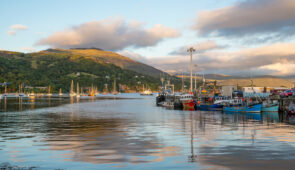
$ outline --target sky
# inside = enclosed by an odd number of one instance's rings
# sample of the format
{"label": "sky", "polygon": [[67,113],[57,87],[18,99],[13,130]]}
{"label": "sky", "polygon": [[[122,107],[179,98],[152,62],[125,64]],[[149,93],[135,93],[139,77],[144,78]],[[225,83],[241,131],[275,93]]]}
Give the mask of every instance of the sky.
{"label": "sky", "polygon": [[189,54],[186,49],[193,46],[196,50],[193,55],[194,72],[203,73],[210,73],[247,76],[252,75],[275,75],[279,76],[294,75],[295,67],[295,0],[228,0],[224,1],[216,0],[121,0],[31,0],[24,1],[14,0],[1,0],[0,5],[0,50],[18,51],[28,53],[53,48],[64,48],[64,49],[81,47],[86,48],[94,47],[116,52],[141,62],[148,64],[165,71],[172,73],[189,72]]}

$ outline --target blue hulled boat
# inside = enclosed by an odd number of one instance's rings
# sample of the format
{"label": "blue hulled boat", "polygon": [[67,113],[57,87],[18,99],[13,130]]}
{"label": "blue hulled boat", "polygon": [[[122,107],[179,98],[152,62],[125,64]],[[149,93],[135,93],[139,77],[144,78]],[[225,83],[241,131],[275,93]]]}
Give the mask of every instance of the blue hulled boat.
{"label": "blue hulled boat", "polygon": [[268,105],[264,105],[262,106],[262,110],[260,111],[265,112],[278,112],[279,108],[279,105],[277,104],[272,104]]}
{"label": "blue hulled boat", "polygon": [[222,111],[223,109],[223,105],[219,104],[199,104],[201,105],[196,105],[196,110],[207,111]]}
{"label": "blue hulled boat", "polygon": [[223,111],[226,112],[239,112],[254,113],[260,113],[262,108],[262,104],[260,103],[258,104],[253,104],[246,106],[234,106],[230,107],[224,106]]}

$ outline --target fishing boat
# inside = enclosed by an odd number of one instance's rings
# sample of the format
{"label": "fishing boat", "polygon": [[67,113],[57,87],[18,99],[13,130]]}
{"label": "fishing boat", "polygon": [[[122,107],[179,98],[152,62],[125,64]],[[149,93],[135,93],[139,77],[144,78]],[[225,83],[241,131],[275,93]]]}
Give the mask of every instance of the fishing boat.
{"label": "fishing boat", "polygon": [[222,111],[223,109],[223,104],[197,104],[195,108],[197,109],[195,110],[210,111]]}
{"label": "fishing boat", "polygon": [[[221,111],[223,110],[223,106],[230,103],[233,103],[233,101],[232,101],[227,97],[215,97],[215,98],[213,97],[212,99],[211,97],[211,102],[208,103],[204,102],[200,102],[202,101],[202,97],[201,99],[200,97],[196,103],[195,108],[196,110],[207,111]],[[212,104],[213,99],[215,100]]]}
{"label": "fishing boat", "polygon": [[165,98],[166,94],[163,92],[161,92],[157,94],[156,99],[156,104],[157,106],[161,106],[165,100]]}
{"label": "fishing boat", "polygon": [[187,94],[181,94],[181,96],[180,101],[181,101],[183,105],[183,109],[186,110],[195,110],[195,102],[193,100],[193,94],[189,93],[185,93]]}
{"label": "fishing boat", "polygon": [[251,113],[260,113],[262,108],[262,104],[260,103],[256,103],[258,104],[252,104],[241,106],[224,106],[223,109],[224,112],[236,112]]}
{"label": "fishing boat", "polygon": [[174,94],[167,94],[165,97],[165,101],[163,101],[162,106],[165,107],[174,108],[174,104],[175,96]]}
{"label": "fishing boat", "polygon": [[279,108],[279,107],[278,103],[274,103],[276,104],[272,104],[262,105],[262,107],[261,111],[264,112],[278,112]]}

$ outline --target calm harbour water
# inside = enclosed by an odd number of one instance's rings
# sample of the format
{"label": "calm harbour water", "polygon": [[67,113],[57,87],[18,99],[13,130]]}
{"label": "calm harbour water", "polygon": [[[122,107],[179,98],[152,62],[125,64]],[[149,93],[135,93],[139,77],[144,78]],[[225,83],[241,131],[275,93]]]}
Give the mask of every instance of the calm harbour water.
{"label": "calm harbour water", "polygon": [[50,97],[52,98],[16,99],[0,100],[0,163],[9,162],[12,166],[27,167],[37,167],[36,169],[114,169],[120,168],[129,169],[249,169],[294,169],[295,163],[295,131],[294,118],[290,117],[281,119],[277,113],[249,114],[227,114],[219,112],[187,111],[170,110],[155,106],[155,97],[141,97],[137,94],[123,94],[120,96],[132,97],[128,99],[83,99]]}

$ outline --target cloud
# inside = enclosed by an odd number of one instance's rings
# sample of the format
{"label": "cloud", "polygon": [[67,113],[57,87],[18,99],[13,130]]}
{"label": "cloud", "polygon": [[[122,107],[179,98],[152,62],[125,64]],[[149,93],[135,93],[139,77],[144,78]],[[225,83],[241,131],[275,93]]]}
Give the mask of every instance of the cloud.
{"label": "cloud", "polygon": [[196,48],[196,53],[204,53],[204,52],[216,49],[220,49],[225,48],[225,46],[221,46],[215,43],[217,42],[214,41],[205,41],[200,43],[188,45],[177,49],[176,50],[171,52],[170,55],[186,55],[188,54],[187,49],[190,49],[188,48],[193,47],[195,50]]}
{"label": "cloud", "polygon": [[238,36],[247,35],[255,33],[275,33],[274,38],[277,35],[284,34],[285,36],[290,35],[295,35],[295,5],[294,0],[246,0],[231,6],[226,7],[210,11],[204,11],[199,14],[193,27],[199,34],[204,35],[208,35],[210,34],[222,36]]}
{"label": "cloud", "polygon": [[30,47],[25,47],[21,48],[22,51],[27,52],[34,52],[36,50],[34,48]]}
{"label": "cloud", "polygon": [[7,33],[7,34],[12,36],[16,35],[16,32],[12,30],[9,30]]}
{"label": "cloud", "polygon": [[[201,54],[194,54],[193,59],[193,63],[198,65],[197,70],[201,70],[207,73],[218,73],[236,75],[244,74],[248,75],[250,71],[254,74],[264,74],[283,75],[294,74],[295,70],[294,64],[295,66],[295,43],[274,43],[276,44],[267,45],[259,47],[253,48],[244,49],[232,52],[220,51],[208,51]],[[151,62],[152,65],[160,69],[173,71],[178,72],[185,71],[189,71],[189,57],[181,55],[169,56],[171,57],[160,58],[156,59]]]}
{"label": "cloud", "polygon": [[12,36],[16,35],[16,32],[19,31],[27,30],[28,29],[27,26],[19,24],[15,24],[15,25],[10,26],[10,29],[7,33],[7,34]]}
{"label": "cloud", "polygon": [[35,45],[48,45],[54,48],[73,48],[82,47],[86,48],[93,47],[100,48],[106,50],[121,50],[127,47],[142,47],[153,46],[161,41],[166,38],[174,38],[180,36],[180,33],[176,30],[162,26],[163,25],[156,25],[148,29],[144,28],[143,24],[133,21],[129,23],[120,18],[109,18],[104,20],[88,22],[62,31],[57,32],[53,34],[46,38],[39,40]]}
{"label": "cloud", "polygon": [[10,28],[10,29],[15,30],[27,30],[28,29],[27,26],[19,24],[14,24],[16,25],[12,25]]}

